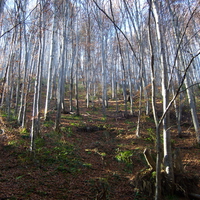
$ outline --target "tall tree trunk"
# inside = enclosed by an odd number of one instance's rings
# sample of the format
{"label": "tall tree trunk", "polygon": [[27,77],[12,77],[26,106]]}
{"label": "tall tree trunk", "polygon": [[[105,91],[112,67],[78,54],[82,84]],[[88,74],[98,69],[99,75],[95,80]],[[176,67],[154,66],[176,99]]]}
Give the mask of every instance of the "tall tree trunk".
{"label": "tall tree trunk", "polygon": [[57,16],[56,0],[54,0],[53,5],[54,12],[53,21],[53,25],[52,29],[53,29],[51,41],[51,42],[50,59],[48,71],[47,88],[46,96],[45,107],[44,114],[44,118],[46,121],[48,114],[48,110],[51,97],[52,83],[52,72],[53,68],[55,65],[56,46],[56,40],[55,42],[57,23]]}
{"label": "tall tree trunk", "polygon": [[63,31],[63,36],[62,47],[61,58],[61,62],[59,68],[59,77],[58,81],[57,96],[57,112],[55,124],[55,129],[58,133],[60,130],[60,124],[61,114],[62,108],[64,111],[64,91],[65,81],[64,83],[65,77],[64,79],[65,73],[64,75],[65,69],[65,60],[67,48],[66,50],[67,31],[67,27],[69,20],[68,16],[69,17],[68,13],[70,8],[69,7],[69,1],[67,0],[66,1],[62,3],[64,3],[64,17],[63,24],[64,22]]}
{"label": "tall tree trunk", "polygon": [[133,115],[133,98],[132,83],[131,68],[129,51],[128,46],[127,44],[126,50],[128,63],[127,62],[128,68],[128,75],[129,89],[129,96],[128,100],[130,101],[130,114]]}
{"label": "tall tree trunk", "polygon": [[87,55],[86,72],[86,96],[87,108],[89,107],[90,97],[90,77],[89,73],[91,69],[91,46],[90,48],[91,44],[91,19],[89,11],[88,4],[87,5],[87,18],[88,16],[86,31],[87,34],[86,39],[86,51]]}
{"label": "tall tree trunk", "polygon": [[[31,138],[30,151],[34,151],[35,149],[35,138],[39,136],[40,132],[40,107],[41,89],[42,70],[43,59],[44,49],[44,38],[42,38],[42,33],[44,26],[43,28],[42,20],[44,23],[44,17],[42,13],[42,10],[43,2],[40,6],[40,24],[39,35],[38,48],[39,50],[37,63],[36,76],[34,90],[33,109],[32,115],[32,119],[31,134],[30,133]],[[45,33],[43,33],[43,37],[45,37]]]}
{"label": "tall tree trunk", "polygon": [[151,20],[152,4],[152,0],[149,3],[149,7],[148,26],[148,33],[149,43],[151,55],[151,64],[150,62],[151,68],[151,77],[152,95],[152,107],[154,120],[156,128],[156,156],[157,154],[156,161],[156,176],[155,195],[155,200],[160,200],[161,198],[161,142],[160,133],[160,129],[158,121],[158,117],[156,111],[156,103],[155,84],[155,76],[154,59],[155,55],[154,54],[153,44],[152,40],[151,27]]}
{"label": "tall tree trunk", "polygon": [[102,105],[103,113],[104,117],[106,114],[107,98],[107,89],[106,85],[107,87],[106,80],[106,65],[105,50],[105,37],[103,33],[103,27],[100,29],[102,29],[101,32],[101,51],[102,67]]}
{"label": "tall tree trunk", "polygon": [[[24,40],[24,48],[25,56],[24,67],[23,71],[24,71],[22,84],[21,95],[20,102],[20,106],[18,116],[18,123],[23,127],[25,126],[26,112],[26,107],[27,105],[25,101],[25,97],[28,91],[27,90],[27,73],[28,57],[27,36],[26,29],[25,18],[26,12],[23,12],[23,19],[24,21],[23,26],[24,32],[23,30],[24,36],[23,34]],[[22,6],[23,11],[27,9],[26,8],[27,0],[25,0],[24,4],[23,8]]]}
{"label": "tall tree trunk", "polygon": [[[160,57],[160,63],[162,71],[162,86],[163,112],[164,114],[169,103],[169,91],[167,87],[168,82],[168,78],[167,67],[165,51],[163,35],[162,26],[162,18],[161,14],[162,10],[162,3],[157,1],[158,0],[153,0],[153,5],[152,5],[154,16],[155,16],[156,30],[158,42],[159,48],[158,46]],[[163,131],[164,159],[164,166],[166,174],[167,174],[168,182],[171,186],[171,191],[169,191],[169,192],[173,193],[174,179],[174,175],[172,157],[171,146],[171,142],[170,133],[168,127],[168,123],[169,118],[167,113],[163,120]]]}
{"label": "tall tree trunk", "polygon": [[[76,106],[76,115],[78,116],[80,115],[79,102],[79,93],[78,89],[79,91],[78,87],[79,83],[78,81],[79,69],[79,43],[78,28],[78,24],[77,22],[76,29],[76,60],[75,65],[76,63],[75,79],[75,90]],[[78,18],[78,16],[76,17]],[[78,23],[78,19],[77,20]]]}
{"label": "tall tree trunk", "polygon": [[[17,116],[18,111],[19,107],[20,93],[20,87],[21,77],[21,73],[22,57],[22,45],[23,47],[22,40],[22,32],[23,31],[19,31],[19,35],[20,39],[19,44],[19,51],[18,60],[19,60],[17,68],[17,77],[18,75],[16,86],[16,96],[15,111],[15,116]],[[18,23],[22,20],[20,19],[21,17],[19,10],[18,11]],[[16,26],[17,31],[16,29],[17,32],[19,29],[22,30],[23,27],[21,23],[20,25],[18,30],[18,26],[17,28]]]}

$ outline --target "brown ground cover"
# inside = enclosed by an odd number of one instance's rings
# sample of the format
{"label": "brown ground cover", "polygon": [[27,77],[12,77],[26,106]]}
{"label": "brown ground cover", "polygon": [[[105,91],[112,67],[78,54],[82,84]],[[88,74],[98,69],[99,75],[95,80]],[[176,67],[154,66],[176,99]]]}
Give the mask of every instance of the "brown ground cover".
{"label": "brown ground cover", "polygon": [[[144,148],[150,148],[154,153],[155,145],[154,123],[152,118],[148,116],[142,115],[141,128],[141,138],[136,138],[135,133],[137,123],[137,119],[136,115],[125,118],[123,115],[123,105],[119,101],[119,112],[116,112],[116,106],[114,101],[111,101],[105,118],[102,114],[101,106],[96,102],[95,107],[86,108],[86,101],[80,101],[80,110],[81,116],[76,116],[72,114],[62,114],[61,129],[61,133],[54,133],[53,128],[56,110],[52,110],[50,120],[45,122],[41,118],[41,138],[36,139],[36,150],[34,154],[29,153],[29,140],[31,112],[27,114],[28,124],[27,129],[21,129],[17,127],[14,121],[6,122],[5,117],[2,118],[2,127],[5,131],[0,137],[0,200],[8,199],[59,200],[64,199],[87,200],[104,199],[115,200],[150,199],[152,198],[141,194],[134,186],[134,180],[138,172],[147,168],[147,165],[143,155]],[[175,125],[171,129],[173,146],[180,148],[183,162],[184,171],[189,174],[199,176],[200,166],[200,150],[195,143],[195,134],[190,121],[183,126],[183,137],[178,139]],[[166,197],[166,199],[185,199],[176,197]]]}

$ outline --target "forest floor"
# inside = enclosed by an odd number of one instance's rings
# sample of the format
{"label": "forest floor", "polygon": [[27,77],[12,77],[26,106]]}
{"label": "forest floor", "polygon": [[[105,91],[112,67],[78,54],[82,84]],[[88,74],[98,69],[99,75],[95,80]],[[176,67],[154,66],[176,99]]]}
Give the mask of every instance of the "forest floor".
{"label": "forest floor", "polygon": [[[124,111],[123,101],[119,102],[118,112],[116,112],[116,102],[109,100],[109,106],[106,111],[106,118],[102,114],[101,105],[96,101],[94,107],[86,108],[86,103],[82,100],[80,103],[80,117],[73,114],[62,114],[61,121],[61,133],[56,133],[53,128],[56,110],[52,110],[51,116],[49,120],[45,122],[41,117],[41,137],[36,139],[36,148],[34,155],[29,152],[30,138],[31,109],[28,110],[27,117],[28,129],[22,129],[16,125],[16,119],[6,121],[6,117],[2,113],[1,121],[1,125],[5,132],[0,135],[0,200],[6,199],[55,200],[101,200],[128,200],[151,199],[151,197],[141,193],[134,185],[134,181],[138,172],[148,168],[143,152],[145,148],[151,149],[152,153],[155,153],[155,134],[153,118],[142,114],[141,119],[141,123],[140,138],[136,137],[137,115],[124,117]],[[194,131],[188,111],[183,112],[188,115],[184,120],[182,127],[183,134],[182,138],[177,137],[177,130],[173,123],[175,123],[175,117],[171,117],[172,126],[170,130],[172,135],[172,143],[174,147],[180,147],[184,170],[187,174],[200,176],[200,148],[196,145]],[[173,196],[174,197],[166,196],[165,199],[186,199],[188,198]]]}

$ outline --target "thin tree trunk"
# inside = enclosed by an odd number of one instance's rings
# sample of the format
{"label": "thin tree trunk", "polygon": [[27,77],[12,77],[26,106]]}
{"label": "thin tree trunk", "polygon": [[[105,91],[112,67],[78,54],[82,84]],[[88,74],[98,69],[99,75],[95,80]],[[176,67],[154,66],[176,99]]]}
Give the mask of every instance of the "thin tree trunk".
{"label": "thin tree trunk", "polygon": [[[19,55],[18,57],[19,61],[17,69],[17,75],[18,73],[17,77],[18,75],[16,86],[16,96],[15,111],[15,116],[17,116],[18,111],[19,107],[20,93],[20,88],[21,76],[21,72],[22,56],[22,32],[21,30],[19,33],[20,40],[19,43],[20,48],[19,46]],[[22,26],[20,23],[20,29],[22,30]],[[20,21],[20,16],[18,20]]]}
{"label": "thin tree trunk", "polygon": [[[25,58],[24,67],[23,72],[24,70],[22,85],[21,97],[20,102],[20,106],[18,116],[18,123],[22,125],[23,128],[25,125],[26,108],[23,107],[26,107],[26,102],[24,102],[25,96],[27,92],[27,70],[28,60],[28,56],[27,39],[26,27],[25,20],[23,24],[24,32],[23,30],[24,36],[23,35],[24,39],[24,46]],[[25,12],[23,12],[23,21],[25,18]],[[27,1],[26,2],[25,0],[24,5],[26,5]]]}
{"label": "thin tree trunk", "polygon": [[130,114],[133,115],[133,99],[132,96],[133,98],[132,83],[131,68],[130,63],[130,57],[128,47],[128,46],[127,44],[126,50],[128,62],[128,74],[129,88],[129,94],[130,108]]}
{"label": "thin tree trunk", "polygon": [[41,84],[42,72],[43,58],[44,54],[45,36],[45,32],[42,39],[42,29],[44,28],[42,22],[43,21],[44,23],[44,13],[41,13],[42,11],[42,6],[43,4],[40,5],[40,16],[39,20],[40,24],[39,35],[38,47],[39,51],[38,55],[37,66],[36,76],[34,90],[33,109],[32,115],[32,119],[31,134],[30,133],[31,138],[30,151],[33,152],[35,151],[35,140],[40,134],[40,107],[41,89]]}
{"label": "thin tree trunk", "polygon": [[50,59],[48,71],[47,87],[46,98],[45,104],[44,117],[45,121],[47,118],[49,105],[51,97],[52,83],[51,84],[52,80],[52,71],[55,64],[55,57],[56,51],[54,50],[56,50],[55,46],[56,48],[56,43],[55,39],[56,35],[57,22],[56,11],[57,10],[56,7],[56,0],[54,0],[53,5],[54,10],[53,25],[52,29],[53,29],[52,37],[51,42]]}
{"label": "thin tree trunk", "polygon": [[159,128],[158,119],[156,111],[156,104],[155,85],[155,77],[154,58],[154,52],[152,39],[151,28],[151,16],[152,4],[152,0],[150,2],[149,8],[148,25],[148,31],[149,43],[151,55],[151,76],[152,94],[152,107],[154,120],[156,128],[156,156],[157,154],[156,161],[156,176],[155,195],[155,200],[160,200],[161,198],[161,143],[160,132]]}
{"label": "thin tree trunk", "polygon": [[61,110],[64,109],[64,85],[65,87],[64,78],[65,65],[66,47],[66,38],[67,34],[66,34],[68,22],[69,22],[68,15],[68,8],[69,4],[68,0],[66,0],[64,3],[64,16],[65,16],[63,21],[64,25],[63,30],[63,38],[62,47],[61,58],[61,62],[59,68],[59,76],[57,92],[57,112],[55,124],[55,129],[58,133],[60,130],[60,124],[61,114]]}
{"label": "thin tree trunk", "polygon": [[78,116],[80,115],[79,104],[79,93],[78,89],[79,91],[78,87],[79,83],[78,83],[79,67],[79,37],[78,33],[79,29],[78,24],[79,15],[77,15],[77,17],[76,22],[77,20],[76,29],[76,57],[75,64],[76,66],[75,71],[76,69],[75,74],[75,90],[76,106],[76,115]]}
{"label": "thin tree trunk", "polygon": [[[165,50],[163,38],[163,34],[161,26],[162,25],[161,18],[161,9],[162,3],[157,1],[158,0],[153,0],[153,10],[155,18],[156,27],[156,31],[158,40],[159,48],[160,59],[162,71],[162,86],[163,106],[163,113],[164,113],[169,103],[169,91],[167,87],[168,79],[167,67],[165,54]],[[171,146],[171,142],[170,133],[168,127],[168,115],[167,113],[163,120],[163,134],[164,154],[164,163],[165,171],[167,175],[168,181],[171,186],[170,193],[173,193],[174,179],[174,175],[172,157]]]}
{"label": "thin tree trunk", "polygon": [[102,26],[101,35],[101,50],[102,66],[102,104],[103,114],[105,117],[106,113],[106,101],[107,95],[106,80],[106,66],[105,51],[105,39],[103,33],[103,28]]}

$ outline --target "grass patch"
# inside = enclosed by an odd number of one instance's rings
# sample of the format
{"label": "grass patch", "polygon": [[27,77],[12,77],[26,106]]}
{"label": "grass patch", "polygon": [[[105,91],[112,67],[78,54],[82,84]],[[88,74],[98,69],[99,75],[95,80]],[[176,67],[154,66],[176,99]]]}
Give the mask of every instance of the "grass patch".
{"label": "grass patch", "polygon": [[50,120],[48,121],[44,121],[44,123],[43,124],[45,128],[46,126],[46,128],[54,126],[54,121]]}
{"label": "grass patch", "polygon": [[68,136],[66,137],[70,137],[74,135],[73,131],[71,127],[61,127],[61,131],[65,134]]}
{"label": "grass patch", "polygon": [[[44,166],[44,169],[49,167],[49,166],[53,167],[54,166],[55,167],[55,171],[61,171],[69,173],[74,173],[72,174],[79,172],[81,167],[83,167],[83,165],[80,158],[77,154],[75,145],[65,140],[65,138],[62,133],[57,133],[53,131],[47,134],[41,138],[36,138],[35,141],[35,146],[36,148],[34,152],[34,155],[30,156],[30,152],[28,150],[23,152],[18,155],[18,160],[22,163],[35,163],[35,164]],[[13,147],[17,147],[21,145],[25,146],[27,142],[27,140],[21,139],[16,139],[8,142],[8,145]],[[22,135],[26,134],[28,133],[24,130],[20,130]],[[17,180],[22,178],[20,175],[17,179]],[[70,128],[69,133],[71,130]]]}
{"label": "grass patch", "polygon": [[76,150],[75,145],[65,140],[62,135],[54,132],[55,133],[51,133],[48,137],[48,141],[46,141],[44,137],[44,139],[37,139],[36,144],[36,151],[35,160],[45,165],[55,165],[55,170],[58,171],[62,171],[66,172],[71,173],[79,172],[81,170],[79,169],[82,165],[82,163],[79,157],[76,153]]}
{"label": "grass patch", "polygon": [[128,120],[125,120],[125,124],[133,124],[133,122]]}
{"label": "grass patch", "polygon": [[125,131],[122,127],[121,129],[117,129],[117,134],[120,135],[125,133]]}
{"label": "grass patch", "polygon": [[79,116],[75,114],[71,115],[72,114],[68,115],[64,114],[61,116],[61,119],[76,120],[81,120],[82,118],[81,114],[80,116]]}

